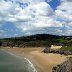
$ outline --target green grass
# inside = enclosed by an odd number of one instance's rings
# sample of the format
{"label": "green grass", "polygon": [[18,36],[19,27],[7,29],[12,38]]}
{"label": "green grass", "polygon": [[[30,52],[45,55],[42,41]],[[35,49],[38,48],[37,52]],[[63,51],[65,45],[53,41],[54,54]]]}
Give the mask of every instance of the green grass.
{"label": "green grass", "polygon": [[68,47],[65,46],[63,47],[59,50],[70,51],[72,52],[72,46],[66,46]]}

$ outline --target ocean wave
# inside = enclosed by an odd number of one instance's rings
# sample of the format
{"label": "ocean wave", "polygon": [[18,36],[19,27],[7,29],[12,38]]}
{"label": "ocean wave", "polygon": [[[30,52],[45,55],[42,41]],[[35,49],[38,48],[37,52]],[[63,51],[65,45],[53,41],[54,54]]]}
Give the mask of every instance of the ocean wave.
{"label": "ocean wave", "polygon": [[37,71],[34,66],[33,64],[29,59],[25,58],[24,58],[27,62],[28,60],[28,62],[30,65],[33,71],[33,72],[37,72]]}

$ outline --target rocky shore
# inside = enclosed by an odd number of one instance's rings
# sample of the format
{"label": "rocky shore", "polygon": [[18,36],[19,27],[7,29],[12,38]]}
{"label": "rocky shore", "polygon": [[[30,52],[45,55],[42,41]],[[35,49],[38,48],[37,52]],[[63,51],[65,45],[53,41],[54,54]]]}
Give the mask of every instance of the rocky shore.
{"label": "rocky shore", "polygon": [[[57,65],[52,68],[52,72],[72,72],[72,57],[68,57],[68,59],[62,63]],[[46,48],[42,51],[45,53],[53,53],[63,55],[67,56],[65,55],[72,55],[72,52],[68,51],[57,50],[53,50],[49,48]]]}
{"label": "rocky shore", "polygon": [[71,56],[68,60],[63,63],[58,65],[54,67],[53,66],[52,72],[72,72],[72,58]]}
{"label": "rocky shore", "polygon": [[53,50],[49,48],[46,48],[42,51],[45,53],[55,53],[63,55],[72,55],[72,52],[68,51],[58,50]]}

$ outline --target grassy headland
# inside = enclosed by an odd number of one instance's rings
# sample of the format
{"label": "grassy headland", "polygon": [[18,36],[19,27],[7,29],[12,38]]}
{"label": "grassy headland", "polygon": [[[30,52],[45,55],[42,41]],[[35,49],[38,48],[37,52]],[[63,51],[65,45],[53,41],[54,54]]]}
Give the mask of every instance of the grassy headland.
{"label": "grassy headland", "polygon": [[0,39],[0,46],[7,46],[14,47],[12,46],[17,47],[47,47],[51,45],[59,45],[68,46],[72,46],[72,40],[71,36],[59,36],[55,35],[43,34],[39,34],[35,35],[27,36],[20,37],[6,38]]}

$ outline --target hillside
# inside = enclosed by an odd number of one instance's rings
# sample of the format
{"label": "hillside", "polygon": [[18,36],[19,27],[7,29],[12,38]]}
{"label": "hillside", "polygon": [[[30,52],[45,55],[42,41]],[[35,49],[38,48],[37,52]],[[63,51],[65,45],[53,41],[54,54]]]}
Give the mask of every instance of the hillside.
{"label": "hillside", "polygon": [[0,46],[9,46],[14,47],[12,46],[19,47],[29,47],[27,46],[31,47],[29,46],[34,47],[47,47],[53,44],[56,45],[69,45],[70,46],[72,42],[72,37],[70,36],[60,36],[47,34],[35,34],[37,35],[26,36],[18,37],[8,38],[0,39]]}

